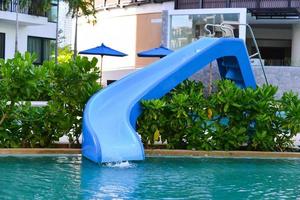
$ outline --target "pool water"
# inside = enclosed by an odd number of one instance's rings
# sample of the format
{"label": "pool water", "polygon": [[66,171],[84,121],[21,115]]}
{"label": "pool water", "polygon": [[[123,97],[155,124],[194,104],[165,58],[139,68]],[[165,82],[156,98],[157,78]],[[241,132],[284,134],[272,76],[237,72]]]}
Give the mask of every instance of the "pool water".
{"label": "pool water", "polygon": [[0,157],[0,199],[99,199],[223,199],[300,199],[300,160],[286,159],[236,159],[214,158],[187,158],[155,157],[147,158],[145,162],[125,163],[118,165],[97,165],[79,156],[67,156],[46,156],[40,157],[36,156],[18,157]]}

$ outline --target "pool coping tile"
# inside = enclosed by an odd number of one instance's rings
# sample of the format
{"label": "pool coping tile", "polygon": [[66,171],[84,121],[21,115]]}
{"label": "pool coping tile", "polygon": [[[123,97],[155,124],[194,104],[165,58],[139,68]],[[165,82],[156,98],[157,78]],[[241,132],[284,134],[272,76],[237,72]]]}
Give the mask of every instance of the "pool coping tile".
{"label": "pool coping tile", "polygon": [[252,151],[204,151],[184,150],[177,150],[147,149],[148,150],[145,150],[147,156],[186,156],[207,157],[244,157],[265,158],[300,158],[300,152],[272,152]]}
{"label": "pool coping tile", "polygon": [[[266,158],[300,158],[300,152],[272,152],[250,151],[206,151],[184,150],[178,150],[156,149],[145,149],[146,156],[185,156],[208,157],[243,157]],[[81,154],[81,149],[77,148],[0,148],[0,155],[5,155],[5,154],[9,155],[18,154],[57,154]]]}

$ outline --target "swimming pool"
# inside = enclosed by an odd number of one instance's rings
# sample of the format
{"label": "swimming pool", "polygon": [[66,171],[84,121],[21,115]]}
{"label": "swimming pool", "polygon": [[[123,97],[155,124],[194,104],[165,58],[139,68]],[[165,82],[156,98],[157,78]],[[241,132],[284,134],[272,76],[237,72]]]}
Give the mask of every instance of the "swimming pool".
{"label": "swimming pool", "polygon": [[0,199],[300,199],[300,159],[245,159],[211,158],[163,157],[149,157],[146,161],[126,164],[99,166],[79,156],[38,156],[0,157]]}

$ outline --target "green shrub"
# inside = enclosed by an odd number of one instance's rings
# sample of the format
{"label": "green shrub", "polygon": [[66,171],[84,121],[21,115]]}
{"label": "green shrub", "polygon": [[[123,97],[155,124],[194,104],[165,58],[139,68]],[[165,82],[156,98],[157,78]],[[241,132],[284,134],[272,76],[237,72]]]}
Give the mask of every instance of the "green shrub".
{"label": "green shrub", "polygon": [[[205,109],[206,106],[203,94],[203,85],[190,81],[185,81],[160,100],[141,101],[144,109],[143,113],[138,121],[138,132],[140,133],[145,144],[154,143],[154,133],[158,130],[161,136],[163,142],[167,141],[168,147],[171,148],[185,148],[190,146],[188,141],[196,135],[193,134],[199,134],[190,131],[196,124],[201,124],[207,117]],[[200,125],[197,128],[203,130],[202,126]]]}
{"label": "green shrub", "polygon": [[71,46],[69,45],[66,46],[58,49],[58,63],[64,63],[69,62],[71,61],[74,54],[75,53],[71,50]]}
{"label": "green shrub", "polygon": [[[99,71],[96,66],[97,60],[88,61],[88,59],[78,57],[73,61],[66,62],[56,65],[52,62],[46,62],[41,66],[33,65],[35,57],[27,53],[23,56],[17,53],[14,59],[0,60],[0,74],[1,78],[0,85],[0,147],[47,147],[52,146],[54,141],[58,141],[61,136],[65,135],[69,136],[71,142],[78,143],[78,138],[81,133],[81,124],[83,108],[90,96],[100,89],[100,85],[96,82],[99,77]],[[48,100],[48,105],[44,107],[32,107],[30,101],[36,101],[39,100]]]}
{"label": "green shrub", "polygon": [[285,93],[281,99],[276,99],[275,95],[277,91],[277,87],[264,85],[255,89],[241,89],[235,86],[233,82],[226,80],[217,82],[217,91],[206,98],[204,97],[202,84],[191,81],[186,81],[173,90],[160,100],[150,100],[142,102],[143,112],[138,121],[138,131],[141,135],[144,143],[149,143],[153,144],[154,138],[154,134],[158,129],[163,142],[167,141],[168,148],[182,148],[204,150],[237,150],[241,149],[271,151],[283,151],[289,149],[292,144],[292,139],[300,130],[300,101],[297,95],[291,92]]}
{"label": "green shrub", "polygon": [[[274,109],[278,103],[275,99],[275,95],[277,91],[276,87],[265,85],[256,89],[249,88],[245,89],[241,89],[235,86],[235,84],[230,81],[227,80],[218,82],[218,91],[212,95],[209,99],[212,108],[215,115],[219,116],[217,120],[213,121],[216,127],[215,135],[216,141],[216,149],[231,150],[238,149],[245,144],[248,144],[248,149],[257,150],[274,150],[274,136],[271,129],[276,113]],[[223,122],[225,118],[229,122],[225,124]],[[262,142],[259,144],[256,142]]]}
{"label": "green shrub", "polygon": [[50,95],[51,99],[48,104],[53,107],[58,107],[64,113],[65,123],[64,127],[69,127],[65,131],[65,135],[69,136],[70,142],[75,143],[73,142],[79,143],[79,136],[81,135],[82,125],[81,121],[82,121],[83,110],[85,105],[88,100],[94,93],[100,89],[100,84],[96,82],[98,81],[100,72],[96,65],[98,60],[94,57],[90,62],[87,57],[77,57],[74,61],[72,60],[68,62],[63,63],[59,65],[54,65],[50,64],[48,67],[51,74],[50,76],[52,81],[51,86]]}

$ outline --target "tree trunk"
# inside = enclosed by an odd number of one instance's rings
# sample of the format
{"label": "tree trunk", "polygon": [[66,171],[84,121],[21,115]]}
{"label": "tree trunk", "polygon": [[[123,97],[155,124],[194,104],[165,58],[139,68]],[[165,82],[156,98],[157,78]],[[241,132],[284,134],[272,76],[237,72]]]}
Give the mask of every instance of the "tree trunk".
{"label": "tree trunk", "polygon": [[57,15],[56,30],[56,39],[55,54],[55,62],[57,65],[58,61],[58,46],[59,30],[59,25],[58,27],[59,19],[59,8],[60,0],[58,0],[57,3]]}
{"label": "tree trunk", "polygon": [[75,18],[75,27],[74,42],[74,53],[73,57],[74,61],[77,55],[77,34],[78,30],[77,32],[78,26],[78,13],[77,11]]}
{"label": "tree trunk", "polygon": [[18,51],[18,40],[19,24],[19,14],[18,16],[19,12],[19,0],[16,0],[12,3],[14,4],[15,2],[16,6],[15,4],[16,8],[16,26],[15,41],[15,53],[19,52]]}
{"label": "tree trunk", "polygon": [[212,91],[212,86],[213,82],[212,84],[213,80],[213,70],[212,63],[210,63],[209,68],[209,78],[208,91],[208,95],[211,95]]}

